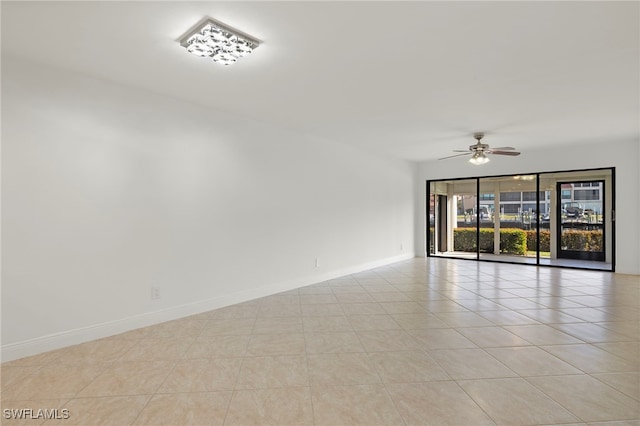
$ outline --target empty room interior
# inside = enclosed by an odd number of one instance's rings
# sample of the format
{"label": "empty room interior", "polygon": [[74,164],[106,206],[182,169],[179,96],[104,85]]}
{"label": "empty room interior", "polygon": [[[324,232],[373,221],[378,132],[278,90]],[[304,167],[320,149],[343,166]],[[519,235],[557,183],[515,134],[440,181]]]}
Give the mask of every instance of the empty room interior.
{"label": "empty room interior", "polygon": [[638,425],[640,416],[640,2],[419,2],[1,1],[1,135],[2,141],[1,424],[126,425]]}

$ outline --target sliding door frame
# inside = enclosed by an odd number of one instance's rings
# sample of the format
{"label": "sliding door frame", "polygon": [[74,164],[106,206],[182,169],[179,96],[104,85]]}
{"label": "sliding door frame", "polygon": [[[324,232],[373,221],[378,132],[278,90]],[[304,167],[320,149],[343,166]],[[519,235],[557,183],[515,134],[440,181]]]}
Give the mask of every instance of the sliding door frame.
{"label": "sliding door frame", "polygon": [[[595,270],[609,272],[615,272],[616,256],[616,219],[615,215],[616,205],[616,178],[615,167],[602,167],[600,168],[564,170],[554,171],[544,171],[525,173],[495,175],[451,178],[447,179],[430,179],[426,181],[427,218],[426,216],[426,246],[425,251],[427,257],[434,257],[467,260],[524,265],[530,265],[583,270]],[[603,195],[603,244],[606,258],[606,246],[604,238],[607,227],[606,217],[610,217],[610,232],[608,232],[611,244],[610,252],[611,256],[610,262],[602,263],[611,267],[606,269],[582,267],[578,266],[541,263],[540,250],[540,218],[541,204],[540,199],[541,185],[541,175],[561,173],[580,173],[606,171],[610,172],[611,187],[609,191],[605,189],[607,185],[606,180],[602,187]],[[536,205],[536,225],[535,264],[512,261],[481,258],[480,253],[480,200],[480,187],[481,179],[494,178],[513,177],[520,175],[535,175]],[[459,257],[448,255],[438,254],[437,245],[434,245],[434,253],[430,251],[431,243],[436,244],[439,237],[434,234],[435,241],[431,242],[431,232],[429,232],[430,220],[429,216],[430,212],[429,204],[432,194],[437,198],[437,193],[431,194],[432,183],[443,182],[451,182],[474,179],[476,183],[476,247],[475,258]],[[605,197],[610,197],[611,203],[609,210],[605,203]],[[594,177],[593,181],[602,180]],[[438,218],[435,218],[435,223],[438,223]],[[453,226],[449,222],[446,226]],[[556,194],[559,198],[561,194]]]}

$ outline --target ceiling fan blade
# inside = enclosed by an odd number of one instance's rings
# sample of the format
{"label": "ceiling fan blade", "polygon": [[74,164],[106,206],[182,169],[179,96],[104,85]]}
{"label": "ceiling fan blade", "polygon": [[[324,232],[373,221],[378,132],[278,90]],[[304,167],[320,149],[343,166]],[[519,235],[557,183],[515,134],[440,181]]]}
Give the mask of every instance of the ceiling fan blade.
{"label": "ceiling fan blade", "polygon": [[511,147],[495,147],[497,148],[492,148],[492,150],[499,150],[497,151],[504,150],[515,150],[515,148]]}
{"label": "ceiling fan blade", "polygon": [[472,154],[469,152],[468,152],[461,154],[457,154],[441,158],[437,159],[440,160],[447,159],[451,158],[456,157],[467,155],[468,155]]}
{"label": "ceiling fan blade", "polygon": [[499,151],[491,150],[491,154],[499,155],[516,156],[520,155],[522,153],[515,151]]}

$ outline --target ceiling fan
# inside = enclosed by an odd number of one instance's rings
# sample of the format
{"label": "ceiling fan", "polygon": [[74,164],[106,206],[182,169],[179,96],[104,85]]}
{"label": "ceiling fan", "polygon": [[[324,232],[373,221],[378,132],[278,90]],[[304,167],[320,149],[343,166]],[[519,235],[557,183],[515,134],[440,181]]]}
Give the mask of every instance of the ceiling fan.
{"label": "ceiling fan", "polygon": [[481,143],[481,139],[484,137],[484,133],[475,133],[473,137],[477,140],[476,144],[469,146],[468,150],[455,150],[452,152],[463,152],[463,154],[457,154],[437,159],[440,160],[472,154],[472,156],[469,160],[470,163],[477,165],[488,163],[490,160],[487,154],[514,156],[520,155],[520,152],[515,151],[515,148],[511,147],[506,147],[490,148],[488,144]]}

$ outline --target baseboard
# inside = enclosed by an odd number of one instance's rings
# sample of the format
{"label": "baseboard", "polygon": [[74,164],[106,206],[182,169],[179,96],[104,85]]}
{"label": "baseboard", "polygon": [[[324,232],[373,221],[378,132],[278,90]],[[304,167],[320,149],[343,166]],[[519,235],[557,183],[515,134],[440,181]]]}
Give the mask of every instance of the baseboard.
{"label": "baseboard", "polygon": [[165,309],[133,316],[117,320],[48,335],[5,345],[0,348],[0,359],[5,362],[106,337],[115,335],[136,329],[197,314],[270,295],[299,288],[378,267],[413,258],[415,253],[407,253],[326,272],[247,290],[205,300],[176,306]]}

